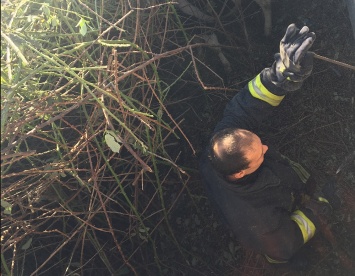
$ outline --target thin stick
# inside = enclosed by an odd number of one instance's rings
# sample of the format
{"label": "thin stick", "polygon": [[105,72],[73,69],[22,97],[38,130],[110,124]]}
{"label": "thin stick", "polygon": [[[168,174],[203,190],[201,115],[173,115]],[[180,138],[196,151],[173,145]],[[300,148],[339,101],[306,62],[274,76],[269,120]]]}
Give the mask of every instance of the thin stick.
{"label": "thin stick", "polygon": [[347,68],[355,71],[355,66],[350,65],[342,62],[331,59],[317,54],[314,54],[314,58],[315,58],[329,62],[340,66],[345,67]]}

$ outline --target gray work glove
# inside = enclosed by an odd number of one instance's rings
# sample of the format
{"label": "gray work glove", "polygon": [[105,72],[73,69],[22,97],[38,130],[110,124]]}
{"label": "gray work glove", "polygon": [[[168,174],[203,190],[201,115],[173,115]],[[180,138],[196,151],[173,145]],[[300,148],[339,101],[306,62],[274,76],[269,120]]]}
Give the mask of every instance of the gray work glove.
{"label": "gray work glove", "polygon": [[270,79],[273,84],[287,91],[293,91],[299,89],[302,85],[304,80],[311,74],[313,67],[313,53],[308,51],[312,45],[315,39],[315,35],[313,32],[309,32],[309,28],[305,25],[300,31],[294,23],[288,26],[285,34],[280,43],[280,53],[275,54],[275,61],[269,72]]}

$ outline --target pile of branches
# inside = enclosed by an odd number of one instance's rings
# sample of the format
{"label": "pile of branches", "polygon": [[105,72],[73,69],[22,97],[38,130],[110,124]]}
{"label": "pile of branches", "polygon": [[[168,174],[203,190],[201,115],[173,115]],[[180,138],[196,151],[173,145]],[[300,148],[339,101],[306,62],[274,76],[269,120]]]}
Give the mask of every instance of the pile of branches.
{"label": "pile of branches", "polygon": [[[2,275],[42,275],[47,273],[94,275],[134,273],[138,274],[142,267],[149,265],[158,271],[162,269],[155,248],[155,237],[161,235],[159,225],[164,224],[165,232],[175,241],[166,218],[176,201],[166,202],[164,198],[164,186],[169,178],[174,177],[178,194],[182,192],[189,178],[188,174],[175,163],[178,156],[170,156],[165,145],[183,139],[193,148],[174,117],[168,111],[165,104],[171,84],[161,80],[158,69],[161,59],[177,56],[191,48],[185,39],[185,45],[175,45],[168,50],[163,50],[167,40],[182,28],[174,4],[142,1],[28,1],[15,0],[2,2],[1,15],[1,202],[2,209],[1,238]],[[149,255],[143,249],[149,244]]]}

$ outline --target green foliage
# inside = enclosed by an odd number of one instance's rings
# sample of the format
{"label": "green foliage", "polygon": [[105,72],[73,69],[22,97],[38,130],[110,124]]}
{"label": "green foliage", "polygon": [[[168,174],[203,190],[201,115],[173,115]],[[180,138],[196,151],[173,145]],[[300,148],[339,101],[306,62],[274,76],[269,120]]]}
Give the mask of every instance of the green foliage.
{"label": "green foliage", "polygon": [[81,18],[76,26],[77,27],[81,28],[80,29],[79,31],[82,36],[85,36],[87,32],[87,23],[88,23],[90,22],[86,20],[82,18]]}
{"label": "green foliage", "polygon": [[[175,240],[167,219],[170,203],[166,204],[162,191],[162,185],[169,174],[176,175],[184,184],[188,177],[174,162],[176,157],[166,154],[165,139],[178,139],[176,131],[179,127],[165,107],[170,84],[160,80],[157,65],[160,59],[170,55],[156,56],[151,50],[152,41],[158,39],[155,28],[145,28],[148,23],[159,15],[169,13],[171,4],[162,5],[157,10],[148,8],[143,12],[129,6],[127,1],[50,1],[13,0],[1,4],[1,132],[2,162],[1,167],[2,197],[2,253],[3,273],[14,275],[28,275],[50,270],[62,271],[63,275],[72,271],[79,271],[83,274],[90,270],[91,262],[102,268],[102,274],[121,275],[137,272],[137,267],[145,256],[144,249],[146,243],[155,248],[153,237],[159,231],[157,227],[164,221],[171,239]],[[149,258],[159,272],[161,264],[155,250]],[[143,192],[145,185],[149,186],[148,193]]]}
{"label": "green foliage", "polygon": [[111,131],[107,131],[104,137],[107,144],[113,152],[115,152],[119,153],[120,151],[121,146],[120,142],[121,142],[117,137],[115,133]]}
{"label": "green foliage", "polygon": [[12,207],[12,205],[6,201],[1,199],[1,207],[5,208],[4,209],[3,213],[6,215],[11,215]]}

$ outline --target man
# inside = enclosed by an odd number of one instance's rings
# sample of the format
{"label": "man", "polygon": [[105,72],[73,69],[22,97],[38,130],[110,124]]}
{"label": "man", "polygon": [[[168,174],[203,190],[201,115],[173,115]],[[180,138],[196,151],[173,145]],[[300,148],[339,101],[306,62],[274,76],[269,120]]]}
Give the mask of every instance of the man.
{"label": "man", "polygon": [[306,195],[312,195],[314,191],[309,175],[300,165],[287,159],[274,150],[265,145],[255,132],[262,121],[268,117],[288,93],[299,89],[306,78],[311,74],[314,54],[308,51],[315,39],[315,34],[305,26],[300,30],[292,23],[287,29],[286,33],[280,43],[280,53],[275,55],[275,62],[270,68],[266,68],[258,75],[231,100],[225,109],[223,118],[216,126],[208,148],[201,160],[201,173],[205,183],[209,197],[215,204],[222,218],[230,227],[243,245],[264,254],[269,262],[276,263],[287,262],[306,243],[311,239],[317,230],[319,213],[327,212],[329,205],[325,199],[310,199]]}

